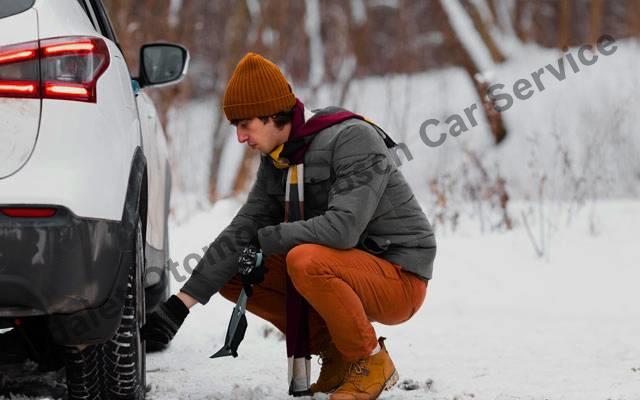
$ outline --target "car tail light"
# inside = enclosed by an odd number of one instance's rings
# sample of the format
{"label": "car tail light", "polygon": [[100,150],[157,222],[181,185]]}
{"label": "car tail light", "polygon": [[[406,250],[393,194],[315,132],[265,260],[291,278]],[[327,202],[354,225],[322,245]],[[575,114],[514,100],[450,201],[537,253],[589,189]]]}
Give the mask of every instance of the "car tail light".
{"label": "car tail light", "polygon": [[38,52],[39,54],[38,42],[30,42],[22,44],[0,47],[0,97],[40,98],[40,86],[39,65]]}
{"label": "car tail light", "polygon": [[0,208],[0,212],[5,215],[10,217],[31,218],[53,217],[56,213],[56,208],[32,208]]}
{"label": "car tail light", "polygon": [[110,58],[106,43],[101,38],[87,37],[63,37],[8,46],[0,47],[0,97],[27,98],[44,98],[96,102],[96,88],[98,79],[108,67]]}

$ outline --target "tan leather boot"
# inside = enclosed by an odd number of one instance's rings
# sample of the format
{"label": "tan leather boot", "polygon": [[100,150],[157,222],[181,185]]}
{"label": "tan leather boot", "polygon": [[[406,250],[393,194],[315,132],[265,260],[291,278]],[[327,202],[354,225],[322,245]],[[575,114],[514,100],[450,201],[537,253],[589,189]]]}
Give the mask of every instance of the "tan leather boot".
{"label": "tan leather boot", "polygon": [[381,349],[377,354],[364,358],[353,363],[349,367],[349,371],[345,381],[330,397],[330,400],[370,400],[377,399],[383,390],[387,390],[393,387],[397,383],[399,376],[383,342],[386,338],[382,337],[378,339]]}
{"label": "tan leather boot", "polygon": [[330,393],[339,387],[344,381],[349,364],[343,358],[333,343],[330,343],[328,347],[323,351],[320,352],[320,357],[321,367],[320,374],[316,383],[312,384],[310,388],[312,393]]}

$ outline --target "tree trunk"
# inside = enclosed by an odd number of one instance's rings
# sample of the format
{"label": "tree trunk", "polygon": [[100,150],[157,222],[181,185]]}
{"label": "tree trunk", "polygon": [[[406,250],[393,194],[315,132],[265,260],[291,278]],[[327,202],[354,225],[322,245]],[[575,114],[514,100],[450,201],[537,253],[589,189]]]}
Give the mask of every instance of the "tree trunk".
{"label": "tree trunk", "polygon": [[494,63],[501,63],[505,61],[505,57],[499,49],[489,31],[487,24],[494,23],[491,21],[487,21],[483,20],[482,16],[475,4],[471,4],[469,8],[469,13],[472,20],[477,31],[478,31],[490,54]]}
{"label": "tree trunk", "polygon": [[590,44],[595,45],[602,32],[603,3],[603,0],[592,0],[590,10]]}
{"label": "tree trunk", "polygon": [[528,11],[529,3],[527,3],[523,0],[516,0],[515,10],[513,24],[516,34],[521,42],[529,42],[529,36],[528,27],[524,26],[524,20],[525,16]]}
{"label": "tree trunk", "polygon": [[437,4],[436,10],[442,17],[445,22],[443,25],[443,32],[447,46],[456,50],[460,55],[460,62],[462,66],[468,74],[481,101],[483,106],[480,112],[484,111],[487,119],[489,122],[492,135],[496,144],[502,143],[507,134],[507,132],[503,122],[501,114],[495,110],[494,106],[486,95],[487,89],[489,85],[488,82],[482,82],[477,79],[480,71],[466,48],[458,37],[456,32],[451,23],[448,15],[444,7],[441,2],[451,0],[440,0]]}
{"label": "tree trunk", "polygon": [[[487,0],[487,5],[491,13],[494,23],[498,24],[497,23],[499,20],[495,3],[495,0]],[[501,0],[504,1],[506,0]]]}
{"label": "tree trunk", "polygon": [[628,16],[628,35],[637,37],[640,36],[640,0],[628,0],[628,9],[629,7]]}
{"label": "tree trunk", "polygon": [[558,42],[557,44],[559,48],[564,49],[568,48],[571,44],[571,22],[572,18],[571,13],[571,6],[572,8],[571,0],[560,0],[559,6],[558,21]]}

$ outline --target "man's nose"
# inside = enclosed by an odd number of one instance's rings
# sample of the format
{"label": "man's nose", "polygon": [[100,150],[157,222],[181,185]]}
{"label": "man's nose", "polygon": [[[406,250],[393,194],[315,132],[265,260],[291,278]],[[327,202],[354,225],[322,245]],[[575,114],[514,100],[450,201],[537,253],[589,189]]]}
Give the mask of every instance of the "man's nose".
{"label": "man's nose", "polygon": [[239,143],[243,143],[247,141],[249,137],[246,133],[241,132],[241,131],[239,128],[237,131],[237,138],[239,142]]}

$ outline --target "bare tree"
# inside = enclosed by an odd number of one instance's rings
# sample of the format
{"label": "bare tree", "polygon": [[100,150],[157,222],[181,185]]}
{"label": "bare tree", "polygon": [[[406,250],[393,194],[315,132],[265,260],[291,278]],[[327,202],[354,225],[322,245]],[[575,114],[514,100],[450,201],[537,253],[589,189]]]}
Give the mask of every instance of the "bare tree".
{"label": "bare tree", "polygon": [[640,36],[640,0],[628,0],[628,35],[637,37]]}
{"label": "bare tree", "polygon": [[602,29],[603,5],[603,0],[592,0],[590,8],[590,37],[589,41],[594,45],[596,44],[597,40],[601,35]]}
{"label": "bare tree", "polygon": [[572,17],[571,12],[572,12],[571,8],[572,4],[571,0],[559,0],[558,25],[558,47],[562,49],[570,47],[571,41],[571,25]]}
{"label": "bare tree", "polygon": [[530,39],[530,27],[528,24],[531,13],[531,3],[524,0],[517,0],[516,3],[515,10],[513,18],[514,18],[513,24],[515,29],[516,34],[521,42],[528,42]]}
{"label": "bare tree", "polygon": [[482,40],[489,51],[490,54],[494,63],[500,63],[506,61],[504,56],[497,46],[495,41],[490,32],[489,26],[495,24],[495,19],[490,20],[486,18],[483,18],[483,16],[478,8],[477,2],[482,0],[474,0],[466,9],[473,22],[475,28],[478,32]]}
{"label": "bare tree", "polygon": [[[465,70],[468,74],[480,99],[483,103],[483,110],[490,124],[491,132],[494,138],[496,144],[501,143],[507,135],[507,131],[502,119],[501,114],[495,111],[494,103],[486,96],[489,83],[480,78],[480,69],[467,49],[461,41],[451,23],[450,18],[444,7],[440,6],[437,10],[442,16],[442,20],[446,21],[443,25],[444,37],[448,47],[455,50],[459,63]],[[441,1],[449,1],[447,0],[440,0],[439,5]]]}

